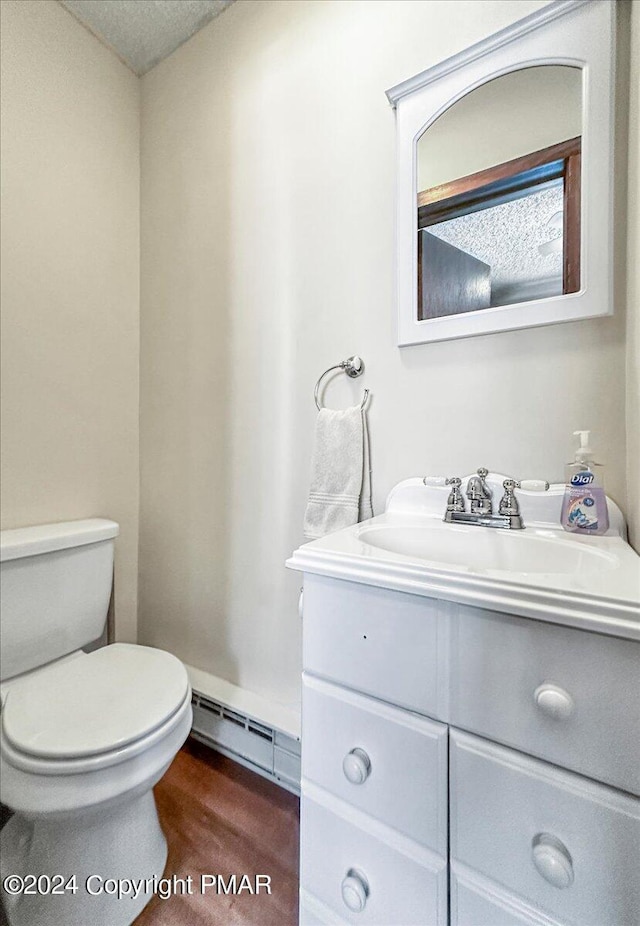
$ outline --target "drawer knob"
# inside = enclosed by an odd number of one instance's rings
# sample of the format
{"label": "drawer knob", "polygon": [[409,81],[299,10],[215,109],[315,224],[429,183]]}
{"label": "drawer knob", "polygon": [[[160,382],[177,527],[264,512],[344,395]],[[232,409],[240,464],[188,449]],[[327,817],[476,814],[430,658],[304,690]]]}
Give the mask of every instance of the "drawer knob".
{"label": "drawer knob", "polygon": [[550,683],[545,682],[538,687],[534,693],[534,697],[536,704],[541,711],[548,716],[554,719],[560,720],[568,718],[573,712],[574,708],[574,703],[573,699],[569,693],[560,687]]}
{"label": "drawer knob", "polygon": [[549,883],[559,889],[568,888],[574,881],[573,865],[571,856],[565,845],[558,838],[546,833],[540,833],[535,836],[532,842],[532,850],[533,862],[540,875]]}
{"label": "drawer knob", "polygon": [[348,781],[356,785],[363,784],[371,772],[371,763],[369,757],[365,751],[359,748],[354,748],[344,757],[342,765],[344,774]]}
{"label": "drawer knob", "polygon": [[351,912],[362,912],[365,908],[369,892],[369,888],[367,880],[361,873],[354,869],[350,869],[342,882],[341,890],[343,901]]}

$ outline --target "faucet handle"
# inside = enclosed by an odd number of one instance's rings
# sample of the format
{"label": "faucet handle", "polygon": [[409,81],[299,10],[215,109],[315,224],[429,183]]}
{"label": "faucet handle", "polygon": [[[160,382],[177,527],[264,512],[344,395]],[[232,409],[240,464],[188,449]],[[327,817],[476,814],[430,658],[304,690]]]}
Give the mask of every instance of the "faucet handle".
{"label": "faucet handle", "polygon": [[512,478],[506,478],[503,483],[504,490],[504,494],[499,504],[499,514],[512,517],[520,515],[519,503],[515,493],[516,488],[528,491],[543,492],[549,490],[549,483],[542,480],[527,480],[517,481]]}
{"label": "faucet handle", "polygon": [[526,491],[543,492],[549,490],[550,485],[548,481],[542,480],[522,480],[516,483],[516,487]]}
{"label": "faucet handle", "polygon": [[511,478],[508,478],[503,481],[504,494],[499,504],[499,514],[505,516],[516,516],[520,514],[519,504],[515,494],[515,488],[520,485],[517,481]]}
{"label": "faucet handle", "polygon": [[445,485],[453,486],[448,497],[446,508],[447,512],[464,512],[464,500],[460,488],[462,480],[458,477],[450,477],[445,480]]}
{"label": "faucet handle", "polygon": [[486,480],[487,476],[488,476],[489,472],[487,468],[482,467],[477,470],[477,474],[483,481]]}

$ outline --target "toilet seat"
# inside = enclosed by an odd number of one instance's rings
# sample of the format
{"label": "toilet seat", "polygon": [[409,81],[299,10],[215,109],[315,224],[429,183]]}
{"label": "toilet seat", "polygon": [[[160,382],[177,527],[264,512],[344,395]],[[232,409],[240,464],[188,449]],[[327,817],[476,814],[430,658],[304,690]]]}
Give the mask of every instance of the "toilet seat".
{"label": "toilet seat", "polygon": [[100,772],[111,767],[125,764],[130,760],[142,760],[164,740],[170,739],[175,730],[180,727],[186,717],[191,717],[191,690],[189,689],[182,703],[166,722],[146,736],[119,749],[97,755],[71,759],[47,759],[35,757],[15,749],[8,741],[0,725],[0,757],[4,762],[18,770],[37,777],[57,776],[61,779],[67,776],[80,776],[90,773]]}
{"label": "toilet seat", "polygon": [[153,648],[130,644],[111,644],[75,660],[38,673],[37,677],[18,679],[8,690],[2,710],[2,737],[5,755],[12,764],[26,766],[45,774],[72,772],[113,764],[145,748],[172,728],[172,722],[191,700],[188,676],[181,662],[170,654]]}

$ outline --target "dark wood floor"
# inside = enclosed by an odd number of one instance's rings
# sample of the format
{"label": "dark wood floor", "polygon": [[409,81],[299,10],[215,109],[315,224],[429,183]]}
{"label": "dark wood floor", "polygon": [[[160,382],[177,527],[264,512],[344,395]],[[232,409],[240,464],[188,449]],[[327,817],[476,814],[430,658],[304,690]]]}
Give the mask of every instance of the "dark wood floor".
{"label": "dark wood floor", "polygon": [[[155,790],[159,816],[168,841],[169,853],[165,876],[192,877],[194,894],[164,899],[155,896],[136,921],[134,926],[297,926],[299,802],[295,796],[190,738],[176,757],[172,765]],[[211,892],[199,893],[201,874],[250,876],[252,882],[256,874],[271,876],[272,894],[251,895],[246,891],[234,896]]]}

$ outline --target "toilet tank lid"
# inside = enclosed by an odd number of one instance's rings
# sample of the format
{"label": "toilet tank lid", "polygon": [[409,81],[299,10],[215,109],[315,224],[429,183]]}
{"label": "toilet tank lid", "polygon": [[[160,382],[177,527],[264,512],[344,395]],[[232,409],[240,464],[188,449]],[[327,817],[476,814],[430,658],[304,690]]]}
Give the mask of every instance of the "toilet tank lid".
{"label": "toilet tank lid", "polygon": [[18,559],[99,542],[114,538],[119,534],[119,525],[115,522],[107,519],[95,518],[6,530],[0,531],[0,562]]}

